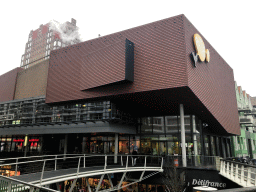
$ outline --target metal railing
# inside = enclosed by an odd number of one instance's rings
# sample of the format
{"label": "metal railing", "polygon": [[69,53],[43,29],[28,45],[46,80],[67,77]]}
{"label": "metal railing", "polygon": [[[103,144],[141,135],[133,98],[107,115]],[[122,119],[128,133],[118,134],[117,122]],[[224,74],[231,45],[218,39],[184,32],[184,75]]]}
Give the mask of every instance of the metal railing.
{"label": "metal railing", "polygon": [[225,160],[221,159],[221,163],[220,174],[225,177],[244,187],[249,187],[256,186],[256,166],[250,165],[244,163],[234,162],[236,161]]}
{"label": "metal railing", "polygon": [[[220,161],[221,157],[217,156],[211,156],[193,155],[187,155],[186,157],[187,163],[187,167],[194,167],[211,169],[215,169],[219,170],[220,168]],[[168,162],[168,164],[172,163],[177,167],[182,167],[182,156],[180,155],[169,155],[165,157],[164,162],[164,167]]]}
{"label": "metal railing", "polygon": [[3,192],[20,192],[18,191],[27,192],[38,192],[39,190],[43,192],[58,192],[58,191],[44,187],[40,186],[38,186],[24,182],[18,180],[13,178],[7,177],[0,175],[0,191]]}
{"label": "metal railing", "polygon": [[[11,178],[16,180],[16,184],[23,174],[35,173],[40,174],[40,179],[31,180],[29,183],[34,185],[32,187],[37,186],[41,186],[49,184],[76,178],[84,177],[85,174],[97,175],[118,172],[141,171],[157,171],[155,172],[163,171],[163,157],[158,156],[136,155],[103,155],[69,154],[64,155],[52,155],[38,156],[24,157],[5,159],[0,159],[0,167],[5,167],[9,166],[15,173],[16,178],[10,177],[8,187],[12,186],[12,182]],[[56,175],[56,171],[61,170],[61,171],[70,169],[68,170],[73,170],[64,176],[60,171],[59,175]],[[5,183],[8,178],[9,177],[0,178],[1,185],[6,187]],[[20,181],[19,187],[25,187],[20,184],[25,184],[26,187],[30,187],[28,183]],[[51,171],[55,173],[50,178],[49,175],[45,177],[46,172],[50,173]],[[18,186],[15,184],[14,188]],[[143,172],[142,176],[145,174]]]}

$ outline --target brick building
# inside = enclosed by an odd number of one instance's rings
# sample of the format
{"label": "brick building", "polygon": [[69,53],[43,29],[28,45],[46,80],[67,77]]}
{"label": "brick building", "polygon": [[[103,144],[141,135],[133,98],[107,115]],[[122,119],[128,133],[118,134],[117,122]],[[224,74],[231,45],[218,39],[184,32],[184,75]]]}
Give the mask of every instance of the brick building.
{"label": "brick building", "polygon": [[34,65],[43,60],[49,58],[50,52],[52,50],[59,49],[59,48],[67,46],[71,44],[80,42],[79,38],[74,37],[71,42],[69,38],[67,41],[66,37],[71,34],[77,30],[76,24],[76,20],[72,18],[70,23],[68,21],[63,24],[59,24],[58,22],[53,22],[53,21],[44,25],[40,25],[40,27],[39,28],[35,30],[31,30],[29,34],[28,41],[25,47],[25,51],[21,59],[21,65],[19,65],[23,68],[27,68],[30,66]]}

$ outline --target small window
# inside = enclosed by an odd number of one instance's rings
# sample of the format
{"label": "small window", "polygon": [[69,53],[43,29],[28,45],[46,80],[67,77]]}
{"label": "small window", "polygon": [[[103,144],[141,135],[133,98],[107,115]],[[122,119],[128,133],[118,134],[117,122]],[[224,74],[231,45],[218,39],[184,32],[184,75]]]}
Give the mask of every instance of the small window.
{"label": "small window", "polygon": [[58,46],[61,46],[61,42],[58,42]]}

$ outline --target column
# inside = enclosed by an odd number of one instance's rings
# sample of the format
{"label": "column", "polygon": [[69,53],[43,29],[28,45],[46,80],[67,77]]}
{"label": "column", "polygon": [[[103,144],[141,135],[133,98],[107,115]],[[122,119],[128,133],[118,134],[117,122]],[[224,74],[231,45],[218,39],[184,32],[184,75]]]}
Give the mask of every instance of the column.
{"label": "column", "polygon": [[195,166],[198,166],[198,146],[197,137],[200,137],[200,135],[198,135],[196,128],[196,124],[195,115],[192,115],[192,123],[193,137],[194,153],[194,158]]}
{"label": "column", "polygon": [[114,163],[117,163],[118,147],[118,133],[115,133],[115,154],[114,152],[115,156],[114,159]]}
{"label": "column", "polygon": [[68,134],[65,135],[64,148],[64,155],[65,157],[67,153],[68,139]]}
{"label": "column", "polygon": [[28,145],[27,147],[28,141],[28,135],[26,135],[24,141],[24,148],[25,146],[24,153],[24,157],[28,156],[27,155]]}
{"label": "column", "polygon": [[185,132],[184,117],[184,109],[183,104],[180,104],[180,112],[181,128],[181,139],[182,155],[182,161],[183,167],[186,167],[187,166],[186,153],[186,148],[185,143],[186,145],[185,136]]}

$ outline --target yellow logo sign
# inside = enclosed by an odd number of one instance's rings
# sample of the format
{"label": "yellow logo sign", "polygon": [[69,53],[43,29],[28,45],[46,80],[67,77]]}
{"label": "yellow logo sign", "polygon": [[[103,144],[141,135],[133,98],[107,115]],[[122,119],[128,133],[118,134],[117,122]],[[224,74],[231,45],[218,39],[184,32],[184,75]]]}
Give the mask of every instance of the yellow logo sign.
{"label": "yellow logo sign", "polygon": [[205,62],[203,61],[209,62],[210,60],[210,54],[209,49],[205,49],[205,45],[203,41],[203,40],[199,34],[194,34],[193,39],[196,51],[196,55],[193,51],[192,53],[193,59],[194,57],[195,66],[196,68],[196,62],[197,64],[198,58],[199,58],[201,62]]}

